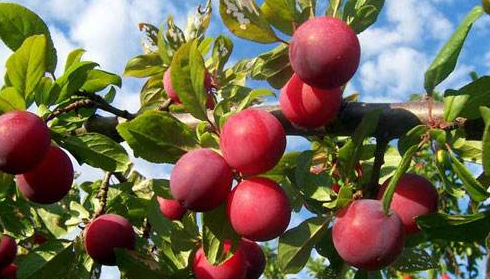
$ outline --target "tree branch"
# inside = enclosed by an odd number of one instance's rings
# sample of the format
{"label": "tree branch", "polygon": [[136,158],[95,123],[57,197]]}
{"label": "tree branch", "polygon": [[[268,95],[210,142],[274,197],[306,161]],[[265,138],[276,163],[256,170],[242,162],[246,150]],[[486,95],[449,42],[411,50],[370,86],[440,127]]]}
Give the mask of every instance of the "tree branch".
{"label": "tree branch", "polygon": [[83,91],[78,91],[78,95],[86,97],[91,100],[95,102],[97,107],[98,108],[113,114],[116,116],[129,120],[136,118],[137,115],[131,113],[126,110],[121,110],[113,106],[102,97],[96,94]]}
{"label": "tree branch", "polygon": [[99,210],[95,213],[94,219],[104,214],[106,209],[107,203],[107,198],[109,185],[112,174],[111,172],[107,172],[102,180],[98,195],[97,196],[101,204],[101,206]]}
{"label": "tree branch", "polygon": [[378,137],[376,140],[375,158],[372,170],[370,183],[363,189],[364,197],[369,198],[374,198],[376,195],[379,188],[379,180],[381,168],[384,163],[384,156],[389,143],[389,140],[385,137]]}
{"label": "tree branch", "polygon": [[[323,128],[317,129],[305,129],[294,126],[284,117],[278,105],[268,106],[258,106],[257,108],[271,112],[282,124],[287,134],[292,135],[308,136],[329,134],[339,136],[351,136],[363,118],[365,114],[375,109],[381,109],[382,111],[377,129],[371,136],[377,137],[384,136],[389,140],[399,138],[404,135],[411,129],[416,126],[421,124],[444,123],[443,116],[443,104],[440,102],[433,102],[432,113],[432,121],[429,121],[427,106],[427,101],[421,101],[417,102],[395,103],[372,103],[350,102],[344,103],[336,121]],[[84,127],[76,133],[96,132],[106,135],[117,141],[123,141],[114,128],[121,122],[126,120],[116,117],[105,117],[96,115],[84,124]],[[452,123],[445,123],[443,126],[447,129],[461,128],[465,130],[468,139],[481,139],[484,125],[482,120],[469,120],[460,118]],[[174,116],[193,130],[201,121],[186,113],[175,113]],[[213,119],[211,110],[209,113],[209,119]],[[137,115],[131,115],[130,120]]]}

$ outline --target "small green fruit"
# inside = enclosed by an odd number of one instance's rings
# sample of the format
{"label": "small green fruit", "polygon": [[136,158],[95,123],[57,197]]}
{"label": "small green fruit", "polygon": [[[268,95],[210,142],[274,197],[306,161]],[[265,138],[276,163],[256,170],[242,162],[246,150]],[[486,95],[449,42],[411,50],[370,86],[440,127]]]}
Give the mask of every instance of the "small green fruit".
{"label": "small green fruit", "polygon": [[482,0],[482,2],[483,8],[486,13],[490,15],[490,0]]}

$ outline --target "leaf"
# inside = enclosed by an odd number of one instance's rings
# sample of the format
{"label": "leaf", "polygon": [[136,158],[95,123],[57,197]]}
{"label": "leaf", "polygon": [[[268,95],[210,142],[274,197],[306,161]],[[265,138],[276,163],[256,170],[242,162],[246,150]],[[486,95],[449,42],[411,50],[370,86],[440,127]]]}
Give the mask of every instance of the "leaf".
{"label": "leaf", "polygon": [[458,160],[455,156],[453,152],[450,152],[450,156],[452,164],[451,165],[453,170],[462,182],[467,192],[473,200],[481,202],[485,201],[489,196],[489,194],[479,181],[475,179],[472,173],[467,169],[465,165]]}
{"label": "leaf", "polygon": [[140,252],[134,251],[125,250],[120,248],[116,248],[115,250],[117,262],[117,266],[119,267],[124,278],[133,279],[139,279],[143,278],[148,279],[158,279],[165,278],[163,272],[159,269],[160,264],[154,259],[149,255],[145,255]]}
{"label": "leaf", "polygon": [[249,40],[261,43],[270,43],[277,42],[278,40],[276,35],[265,18],[259,7],[257,5],[253,0],[246,1],[236,0],[219,0],[220,5],[219,8],[221,17],[227,28],[234,34],[239,37]]}
{"label": "leaf", "polygon": [[46,59],[45,65],[47,71],[52,72],[56,69],[57,60],[56,51],[53,44],[48,27],[39,16],[30,10],[20,5],[12,3],[0,3],[0,37],[2,40],[12,51],[16,51],[28,37],[35,35],[44,35],[46,39],[46,49],[47,53],[45,57]]}
{"label": "leaf", "polygon": [[174,228],[172,221],[162,215],[159,205],[155,195],[152,199],[147,209],[147,216],[148,220],[152,226],[153,229],[162,237],[168,241],[170,241],[170,238],[172,231]]}
{"label": "leaf", "polygon": [[0,112],[4,113],[9,111],[18,110],[25,110],[26,108],[26,103],[22,95],[13,87],[4,87],[0,92]]}
{"label": "leaf", "polygon": [[186,27],[187,37],[190,40],[195,38],[202,39],[204,36],[205,32],[209,26],[212,12],[211,0],[208,0],[204,8],[198,7],[195,14],[188,17],[187,28]]}
{"label": "leaf", "polygon": [[66,60],[65,65],[64,71],[66,72],[74,63],[81,62],[81,59],[83,55],[86,51],[83,49],[79,48],[74,50],[69,53]]}
{"label": "leaf", "polygon": [[33,93],[37,85],[46,72],[46,37],[43,35],[35,35],[26,39],[22,45],[11,55],[6,64],[8,78],[11,83],[22,96],[26,99]]}
{"label": "leaf", "polygon": [[467,36],[474,22],[483,15],[484,12],[481,6],[476,6],[467,14],[466,18],[462,21],[457,29],[452,36],[439,52],[438,54],[429,67],[425,74],[425,79],[424,86],[427,93],[432,93],[435,87],[448,77],[454,69],[455,67],[460,53]]}
{"label": "leaf", "polygon": [[[230,258],[238,246],[240,241],[240,237],[233,229],[227,218],[226,209],[226,205],[224,204],[211,211],[205,212],[202,215],[203,237],[203,249],[207,259],[211,264],[216,265],[221,263]],[[228,253],[224,254],[224,240],[231,241],[232,247]]]}
{"label": "leaf", "polygon": [[424,250],[420,248],[416,247],[412,248],[405,247],[402,253],[395,262],[390,266],[398,271],[406,273],[411,273],[415,272],[428,270],[437,268],[437,261],[432,257]]}
{"label": "leaf", "polygon": [[170,47],[174,50],[176,50],[186,43],[186,39],[183,31],[176,25],[172,16],[167,17],[167,27],[166,38],[168,42]]}
{"label": "leaf", "polygon": [[45,243],[36,249],[28,253],[19,264],[19,268],[17,272],[19,279],[36,279],[40,278],[61,279],[66,278],[66,273],[75,258],[75,254],[73,250],[73,243],[68,241],[53,240]]}
{"label": "leaf", "polygon": [[233,43],[231,39],[223,35],[219,35],[216,39],[213,47],[212,56],[214,67],[219,74],[223,71],[225,65],[228,61],[233,49]]}
{"label": "leaf", "polygon": [[77,92],[85,82],[89,71],[95,68],[98,64],[94,62],[86,61],[74,63],[65,73],[54,82],[52,87],[49,93],[49,98],[50,102],[46,105],[50,105],[54,103],[59,103],[67,99]]}
{"label": "leaf", "polygon": [[431,241],[439,239],[453,241],[470,243],[471,242],[483,242],[490,231],[490,211],[486,211],[481,213],[466,215],[451,215],[442,213],[438,213],[421,216],[416,218],[417,223],[422,229],[427,240]]}
{"label": "leaf", "polygon": [[27,236],[31,236],[34,232],[33,225],[29,219],[30,211],[29,213],[30,208],[27,204],[26,200],[20,200],[15,202],[10,198],[4,198],[0,203],[0,220],[3,228],[3,232],[17,238],[24,238]]}
{"label": "leaf", "polygon": [[96,168],[100,168],[106,171],[115,172],[124,172],[127,170],[131,163],[127,154],[123,147],[108,137],[97,133],[89,133],[75,136],[70,136],[64,139],[60,144],[69,151],[77,160],[81,164],[86,163]]}
{"label": "leaf", "polygon": [[385,213],[388,214],[390,211],[390,207],[397,183],[406,172],[410,166],[413,157],[418,150],[418,145],[413,145],[405,152],[399,165],[384,192],[382,200],[383,208]]}
{"label": "leaf", "polygon": [[332,202],[324,203],[323,206],[330,209],[338,208],[342,208],[349,204],[353,199],[353,191],[352,187],[347,186],[343,185],[340,189],[336,199]]}
{"label": "leaf", "polygon": [[164,72],[163,62],[159,54],[154,53],[139,55],[129,60],[126,65],[123,74],[123,76],[135,77],[139,78],[148,77],[154,75],[159,74]]}
{"label": "leaf", "polygon": [[357,34],[361,33],[374,23],[375,23],[384,5],[385,1],[383,0],[365,0],[361,1],[353,0],[348,0],[344,7],[343,18],[349,25]]}
{"label": "leaf", "polygon": [[481,115],[485,122],[485,126],[484,133],[482,139],[482,161],[483,169],[486,175],[490,175],[490,108],[484,107],[480,107]]}
{"label": "leaf", "polygon": [[403,155],[410,147],[414,145],[418,145],[422,140],[422,136],[429,131],[429,127],[425,125],[418,125],[413,128],[400,138],[398,142],[398,148],[401,155]]}
{"label": "leaf", "polygon": [[84,83],[81,88],[82,90],[93,93],[101,91],[110,85],[114,85],[120,88],[122,84],[122,80],[118,75],[104,71],[95,69],[88,72],[88,74]]}
{"label": "leaf", "polygon": [[260,9],[267,20],[270,23],[276,28],[282,32],[288,35],[292,35],[294,31],[294,25],[298,26],[301,24],[300,17],[300,12],[296,8],[296,4],[294,0],[265,0]]}
{"label": "leaf", "polygon": [[151,162],[160,163],[173,163],[188,151],[197,147],[197,140],[194,133],[184,124],[168,113],[152,111],[149,111],[142,114],[133,120],[118,125],[116,129],[133,150],[136,157],[141,157]]}
{"label": "leaf", "polygon": [[458,117],[462,117],[470,119],[476,119],[480,117],[479,106],[490,106],[490,76],[484,76],[476,80],[457,90],[446,90],[444,97],[444,117],[446,121],[454,121]]}
{"label": "leaf", "polygon": [[197,42],[193,40],[181,46],[175,54],[171,66],[171,80],[172,86],[187,111],[199,120],[208,120],[206,104],[207,95],[204,89],[205,68],[203,59],[197,48]]}
{"label": "leaf", "polygon": [[274,96],[274,94],[271,90],[267,89],[254,89],[244,98],[236,108],[234,112],[235,113],[236,113],[245,109],[249,107],[255,103],[253,102],[255,102],[261,98],[267,96]]}
{"label": "leaf", "polygon": [[328,229],[329,219],[325,217],[315,217],[306,220],[297,227],[287,231],[279,238],[278,255],[278,263],[285,274],[295,274],[302,270],[308,261],[311,255],[311,252],[317,241],[319,241],[321,237]]}

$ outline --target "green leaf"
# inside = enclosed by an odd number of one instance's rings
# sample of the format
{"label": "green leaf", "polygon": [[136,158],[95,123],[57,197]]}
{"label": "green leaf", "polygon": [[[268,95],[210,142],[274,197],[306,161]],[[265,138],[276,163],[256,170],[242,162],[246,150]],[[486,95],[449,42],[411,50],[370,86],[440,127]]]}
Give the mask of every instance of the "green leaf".
{"label": "green leaf", "polygon": [[35,35],[44,35],[46,39],[47,55],[45,56],[46,60],[45,64],[46,66],[46,70],[50,72],[55,72],[57,61],[56,51],[47,26],[39,16],[30,10],[20,5],[12,3],[0,3],[0,37],[2,40],[12,51],[16,51],[28,37]]}
{"label": "green leaf", "polygon": [[[239,245],[240,237],[233,229],[227,218],[226,209],[226,205],[224,204],[211,211],[205,212],[202,214],[203,234],[203,249],[207,259],[212,264],[219,264],[230,258],[238,246]],[[228,253],[224,254],[224,241],[226,240],[231,241],[232,247]]]}
{"label": "green leaf", "polygon": [[315,217],[306,220],[297,227],[287,231],[279,238],[278,255],[278,262],[283,271],[288,274],[295,274],[302,270],[308,261],[311,255],[311,252],[317,241],[319,241],[321,237],[328,229],[329,219],[325,217]]}
{"label": "green leaf", "polygon": [[446,121],[453,121],[458,117],[462,117],[470,119],[476,119],[480,117],[479,106],[490,106],[490,76],[483,76],[476,80],[457,90],[446,90],[444,97],[444,117]]}
{"label": "green leaf", "polygon": [[145,83],[142,88],[140,92],[140,113],[147,110],[154,110],[165,101],[163,83],[162,77],[159,75],[155,75],[157,76],[150,77]]}
{"label": "green leaf", "polygon": [[329,4],[329,6],[326,12],[326,15],[329,16],[341,18],[342,16],[342,12],[341,7],[343,3],[344,0],[328,0]]}
{"label": "green leaf", "polygon": [[49,99],[50,101],[48,105],[55,103],[59,103],[69,98],[78,91],[85,82],[89,71],[95,68],[98,64],[94,62],[84,61],[80,62],[73,63],[71,67],[60,77],[54,82],[51,89],[49,93]]}
{"label": "green leaf", "polygon": [[27,236],[31,236],[34,232],[33,224],[31,222],[28,217],[30,217],[30,207],[25,200],[14,201],[10,198],[5,198],[0,201],[0,220],[3,228],[3,232],[17,238],[24,238]]}
{"label": "green leaf", "polygon": [[336,199],[332,202],[324,203],[323,206],[330,209],[338,208],[342,208],[349,204],[353,199],[353,195],[354,193],[352,187],[343,185],[340,189]]}
{"label": "green leaf", "polygon": [[223,35],[219,35],[216,39],[213,47],[212,56],[214,67],[219,74],[223,71],[225,65],[228,61],[233,49],[233,43],[231,39]]}
{"label": "green leaf", "polygon": [[302,152],[297,158],[295,173],[295,185],[304,195],[306,197],[319,201],[323,202],[330,201],[332,192],[331,189],[332,182],[329,175],[325,172],[318,174],[314,174],[309,171],[311,167],[314,154],[314,151],[310,150]]}
{"label": "green leaf", "polygon": [[234,112],[235,113],[236,113],[245,109],[249,107],[259,100],[261,98],[267,96],[274,96],[274,94],[271,90],[267,89],[255,89],[250,92],[240,103],[236,108]]}
{"label": "green leaf", "polygon": [[7,61],[6,65],[8,78],[11,83],[16,89],[20,93],[27,99],[34,91],[37,85],[46,72],[46,37],[43,35],[35,35],[26,39],[24,42]]}
{"label": "green leaf", "polygon": [[296,2],[293,0],[265,0],[261,7],[261,11],[269,23],[282,32],[288,35],[292,35],[294,31],[294,25],[298,26],[301,24],[300,17],[300,13],[296,7]]}
{"label": "green leaf", "polygon": [[152,111],[149,111],[142,114],[135,119],[118,125],[117,130],[120,134],[133,150],[136,157],[141,157],[151,162],[160,163],[173,163],[188,151],[197,147],[197,140],[192,130],[168,113]]}
{"label": "green leaf", "polygon": [[483,169],[486,175],[490,175],[490,108],[486,107],[480,107],[481,114],[485,122],[485,126],[484,133],[482,139],[482,161]]}
{"label": "green leaf", "polygon": [[224,23],[230,31],[237,36],[245,39],[261,43],[272,43],[278,41],[277,37],[273,30],[270,26],[260,9],[254,1],[226,0],[220,0],[220,6],[219,8],[221,17]]}
{"label": "green leaf", "polygon": [[126,65],[124,71],[123,76],[135,77],[139,78],[148,77],[154,75],[159,74],[164,72],[163,62],[159,54],[154,53],[139,55],[129,60]]}
{"label": "green leaf", "polygon": [[143,278],[148,279],[158,279],[165,278],[163,273],[160,269],[160,265],[154,258],[149,255],[142,254],[141,252],[125,250],[120,248],[116,248],[115,250],[117,261],[117,266],[119,267],[124,278],[133,279],[139,279]]}
{"label": "green leaf", "polygon": [[384,5],[385,1],[383,0],[364,0],[360,1],[354,0],[348,0],[344,7],[343,16],[343,20],[347,22],[352,29],[358,34],[365,30],[374,23],[375,23]]}
{"label": "green leaf", "polygon": [[197,48],[197,41],[193,40],[181,46],[175,54],[171,66],[171,80],[172,86],[187,111],[200,120],[208,120],[206,104],[207,95],[204,89],[205,68],[203,59]]}
{"label": "green leaf", "polygon": [[465,19],[461,22],[459,26],[447,43],[443,46],[425,74],[425,79],[424,86],[427,93],[432,93],[435,87],[448,77],[454,69],[466,38],[474,22],[483,15],[484,12],[481,6],[475,6],[468,14]]}
{"label": "green leaf", "polygon": [[28,253],[19,264],[19,268],[17,274],[19,279],[36,279],[40,278],[61,279],[66,278],[66,274],[68,270],[75,258],[75,254],[73,250],[73,243],[68,241],[55,240],[47,242],[36,249]]}
{"label": "green leaf", "polygon": [[418,145],[422,140],[422,136],[428,132],[429,131],[429,127],[425,125],[418,125],[412,129],[399,139],[398,144],[398,148],[401,155],[403,155],[411,146]]}
{"label": "green leaf", "polygon": [[162,237],[168,241],[170,241],[170,237],[172,232],[175,228],[171,220],[163,216],[160,209],[160,208],[155,195],[152,199],[147,209],[147,216],[148,220],[152,226],[153,229]]}
{"label": "green leaf", "polygon": [[281,44],[267,53],[260,54],[253,65],[251,76],[253,79],[266,80],[275,88],[281,88],[288,81],[292,74],[291,66],[289,60],[289,46],[285,44]]}
{"label": "green leaf", "polygon": [[388,214],[390,211],[390,207],[397,183],[406,172],[410,166],[413,157],[418,149],[418,145],[413,145],[405,152],[399,165],[385,190],[382,200],[383,208],[385,213]]}
{"label": "green leaf", "polygon": [[66,278],[75,279],[97,278],[97,274],[100,274],[101,270],[101,265],[95,263],[93,259],[88,255],[84,246],[83,240],[79,235],[74,241],[75,259],[70,267],[69,271],[65,275]]}
{"label": "green leaf", "polygon": [[188,40],[196,38],[202,39],[206,31],[209,26],[212,12],[211,0],[208,0],[204,8],[199,7],[194,15],[190,15],[188,18],[187,26],[186,30]]}
{"label": "green leaf", "polygon": [[118,75],[104,71],[95,69],[88,72],[88,74],[84,83],[81,88],[82,90],[93,93],[101,91],[110,85],[114,85],[120,88],[122,84],[122,80]]}
{"label": "green leaf", "polygon": [[4,112],[3,113],[14,110],[25,110],[26,108],[26,103],[22,95],[13,87],[4,87],[0,92],[0,112]]}
{"label": "green leaf", "polygon": [[168,42],[170,47],[174,50],[176,50],[186,43],[186,39],[183,31],[176,25],[174,21],[173,16],[169,16],[167,19],[167,27],[166,38]]}
{"label": "green leaf", "polygon": [[127,170],[131,163],[127,154],[123,147],[108,137],[95,133],[89,133],[80,135],[67,137],[60,144],[69,151],[77,160],[81,164],[86,163],[96,168],[100,168],[106,171],[115,172],[123,172]]}
{"label": "green leaf", "polygon": [[81,59],[83,55],[86,51],[83,49],[79,48],[74,50],[69,53],[66,60],[65,65],[64,71],[66,72],[74,63],[81,62]]}
{"label": "green leaf", "polygon": [[428,270],[437,268],[437,261],[432,257],[424,250],[420,248],[416,247],[412,248],[405,247],[402,253],[395,262],[390,266],[394,269],[405,273],[411,273],[415,272]]}
{"label": "green leaf", "polygon": [[437,239],[441,239],[453,241],[470,243],[471,242],[484,242],[490,230],[490,211],[486,211],[481,213],[466,215],[452,215],[440,213],[431,214],[417,217],[416,221],[422,229],[427,240],[432,241]]}
{"label": "green leaf", "polygon": [[455,156],[453,152],[450,152],[450,156],[452,164],[451,165],[453,170],[462,182],[465,188],[470,196],[473,200],[481,202],[486,200],[489,196],[489,194],[480,182],[476,180],[472,173],[467,169],[465,165],[458,160]]}

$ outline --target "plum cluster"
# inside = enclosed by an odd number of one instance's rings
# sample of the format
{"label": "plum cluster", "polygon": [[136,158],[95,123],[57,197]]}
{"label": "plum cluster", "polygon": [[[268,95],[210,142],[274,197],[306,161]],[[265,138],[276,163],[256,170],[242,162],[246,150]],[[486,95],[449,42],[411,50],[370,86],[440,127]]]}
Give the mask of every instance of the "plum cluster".
{"label": "plum cluster", "polygon": [[27,111],[11,111],[0,116],[0,170],[6,173],[15,175],[19,190],[27,199],[35,203],[48,204],[54,203],[60,201],[69,191],[73,182],[73,178],[74,172],[72,164],[67,154],[58,147],[51,145],[51,141],[49,129],[43,120],[36,115]]}
{"label": "plum cluster", "polygon": [[17,253],[17,244],[13,238],[7,235],[3,235],[0,240],[0,278],[5,278],[14,279],[18,278],[16,276],[17,266],[13,263],[16,257]]}

